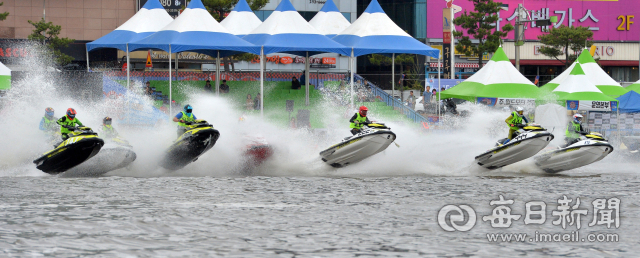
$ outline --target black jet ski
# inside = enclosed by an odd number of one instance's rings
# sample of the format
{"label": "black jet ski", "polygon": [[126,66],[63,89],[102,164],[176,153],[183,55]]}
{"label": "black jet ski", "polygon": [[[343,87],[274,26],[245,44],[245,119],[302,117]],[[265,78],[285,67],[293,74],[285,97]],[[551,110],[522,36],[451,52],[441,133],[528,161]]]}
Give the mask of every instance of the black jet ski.
{"label": "black jet ski", "polygon": [[58,174],[66,171],[86,161],[97,154],[104,144],[103,140],[97,137],[97,133],[93,132],[90,127],[76,127],[73,131],[68,134],[69,138],[58,144],[56,148],[46,153],[41,157],[33,161],[37,168],[46,173],[53,174]]}
{"label": "black jet ski", "polygon": [[396,139],[396,135],[383,123],[371,123],[362,127],[361,132],[355,135],[343,139],[340,143],[336,144],[321,152],[320,155],[323,161],[332,166],[337,168],[346,166],[360,161],[385,150]]}
{"label": "black jet ski", "polygon": [[219,131],[214,128],[204,120],[195,120],[197,121],[184,123],[187,125],[187,131],[178,138],[166,152],[166,154],[160,165],[165,168],[171,170],[177,170],[182,168],[190,163],[195,161],[205,152],[212,148],[215,144],[220,135]]}
{"label": "black jet ski", "polygon": [[548,151],[534,158],[536,165],[547,173],[557,173],[563,171],[569,170],[588,165],[603,159],[604,158],[613,151],[613,147],[600,133],[594,132],[582,133],[578,141],[563,147]]}
{"label": "black jet ski", "polygon": [[529,124],[527,125],[522,125],[513,138],[513,139],[507,142],[507,138],[502,139],[497,142],[495,147],[482,154],[475,157],[475,160],[479,165],[488,169],[495,169],[503,167],[507,165],[515,163],[533,156],[544,148],[554,139],[553,135],[537,124]]}
{"label": "black jet ski", "polygon": [[70,176],[68,177],[80,176],[93,177],[100,176],[111,171],[126,167],[134,161],[137,157],[136,153],[133,150],[133,148],[128,141],[119,136],[117,136],[106,140],[105,144],[97,155],[89,160],[65,172],[63,176]]}

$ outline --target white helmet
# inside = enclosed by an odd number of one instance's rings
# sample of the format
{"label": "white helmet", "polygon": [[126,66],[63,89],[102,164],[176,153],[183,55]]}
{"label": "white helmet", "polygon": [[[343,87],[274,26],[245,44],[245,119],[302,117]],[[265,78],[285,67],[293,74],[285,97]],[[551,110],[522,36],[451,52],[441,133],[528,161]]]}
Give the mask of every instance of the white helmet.
{"label": "white helmet", "polygon": [[582,121],[583,116],[581,114],[577,114],[577,113],[573,115],[574,121],[577,123],[581,123]]}
{"label": "white helmet", "polygon": [[520,116],[523,116],[524,109],[521,107],[519,106],[515,108],[516,113]]}

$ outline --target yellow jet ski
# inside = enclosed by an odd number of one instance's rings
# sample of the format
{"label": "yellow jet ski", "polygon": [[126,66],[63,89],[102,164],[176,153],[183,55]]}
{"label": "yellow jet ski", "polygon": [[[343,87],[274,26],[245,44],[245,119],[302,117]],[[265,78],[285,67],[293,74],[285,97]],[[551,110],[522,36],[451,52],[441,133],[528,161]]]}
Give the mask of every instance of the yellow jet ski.
{"label": "yellow jet ski", "polygon": [[199,119],[193,122],[187,122],[187,131],[180,136],[171,146],[166,152],[165,156],[160,165],[165,169],[174,170],[180,169],[192,162],[196,161],[201,155],[213,147],[220,135],[219,131],[214,128],[204,120]]}
{"label": "yellow jet ski", "polygon": [[84,162],[97,154],[104,144],[103,140],[97,137],[97,133],[93,132],[91,128],[87,127],[76,127],[73,131],[68,134],[69,138],[63,141],[54,149],[46,153],[41,157],[33,161],[37,168],[46,173],[53,174],[58,174],[66,171]]}

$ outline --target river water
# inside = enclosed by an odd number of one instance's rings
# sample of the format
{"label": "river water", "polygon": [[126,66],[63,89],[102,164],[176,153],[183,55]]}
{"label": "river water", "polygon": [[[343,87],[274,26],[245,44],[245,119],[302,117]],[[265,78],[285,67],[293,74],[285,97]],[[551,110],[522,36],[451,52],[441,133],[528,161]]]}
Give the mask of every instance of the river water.
{"label": "river water", "polygon": [[[632,257],[638,251],[640,204],[638,200],[640,181],[636,166],[624,166],[630,169],[611,169],[595,165],[591,168],[556,176],[504,172],[458,176],[426,176],[342,177],[338,174],[328,177],[307,176],[263,177],[137,177],[65,178],[53,176],[7,176],[0,178],[0,256],[13,257],[50,256],[63,257],[94,256],[103,257],[162,256],[311,257],[398,256],[407,257],[430,256],[465,257],[513,256],[517,255],[583,257]],[[476,225],[468,231],[446,232],[438,223],[439,210],[449,204],[470,206],[477,214]],[[581,219],[582,227],[553,225],[558,216],[552,216],[564,195],[574,201],[580,197],[582,204],[573,210],[585,209],[589,212]],[[491,200],[499,200],[499,195],[515,202],[510,205],[511,213],[523,215],[508,228],[497,228],[481,218],[492,213]],[[599,199],[611,200],[620,199],[618,220],[620,226],[588,225],[592,220],[594,208],[592,201]],[[524,224],[525,202],[541,201],[546,203],[546,221],[541,225]],[[571,234],[576,231],[582,239],[593,233],[594,242],[540,242],[535,239],[535,233]],[[515,242],[490,242],[487,234],[525,233],[535,241]],[[618,236],[617,242],[613,239],[598,241],[599,235]]]}

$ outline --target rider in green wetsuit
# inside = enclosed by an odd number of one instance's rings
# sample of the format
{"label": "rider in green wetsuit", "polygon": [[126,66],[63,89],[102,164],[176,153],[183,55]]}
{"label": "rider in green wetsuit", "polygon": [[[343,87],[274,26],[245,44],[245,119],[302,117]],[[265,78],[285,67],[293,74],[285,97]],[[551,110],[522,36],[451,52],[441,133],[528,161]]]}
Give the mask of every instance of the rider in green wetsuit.
{"label": "rider in green wetsuit", "polygon": [[354,114],[354,116],[349,120],[350,124],[351,132],[354,135],[360,132],[362,127],[367,124],[372,123],[368,120],[367,115],[367,111],[368,111],[367,107],[363,106],[361,106],[358,113]]}
{"label": "rider in green wetsuit", "polygon": [[69,108],[67,111],[66,116],[64,116],[57,120],[57,124],[61,125],[60,129],[61,135],[63,140],[66,140],[68,137],[68,133],[75,130],[75,125],[83,126],[83,124],[76,118],[75,117],[77,113],[76,112],[73,108]]}
{"label": "rider in green wetsuit", "polygon": [[195,115],[192,112],[193,109],[191,105],[187,104],[186,106],[185,104],[183,111],[182,111],[176,115],[173,119],[174,122],[178,122],[179,127],[178,128],[178,137],[180,137],[183,133],[187,131],[187,127],[186,122],[193,122],[197,119]]}
{"label": "rider in green wetsuit", "polygon": [[506,143],[512,139],[516,131],[523,125],[523,120],[525,123],[529,123],[527,119],[524,115],[524,109],[521,107],[516,107],[515,111],[512,112],[511,116],[508,117],[505,121],[509,127],[510,128],[509,130],[508,139]]}

